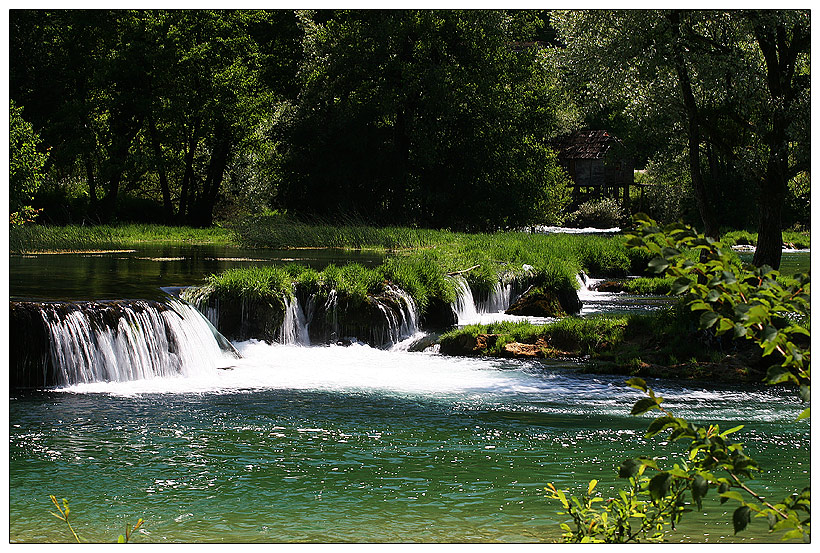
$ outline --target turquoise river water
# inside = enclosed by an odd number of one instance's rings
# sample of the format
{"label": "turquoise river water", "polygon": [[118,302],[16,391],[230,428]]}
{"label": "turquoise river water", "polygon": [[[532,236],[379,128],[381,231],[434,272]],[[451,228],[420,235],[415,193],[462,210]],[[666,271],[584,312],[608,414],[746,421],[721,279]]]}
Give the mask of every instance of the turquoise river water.
{"label": "turquoise river water", "polygon": [[[649,419],[628,415],[640,393],[624,385],[624,377],[586,376],[572,363],[443,357],[439,353],[380,350],[361,345],[304,347],[247,341],[235,344],[243,358],[217,359],[213,368],[181,376],[122,382],[94,382],[53,390],[12,392],[9,403],[9,537],[12,542],[72,541],[69,531],[53,515],[49,494],[69,500],[75,529],[86,541],[115,541],[128,522],[147,521],[133,538],[137,542],[530,542],[559,540],[560,506],[544,496],[547,483],[578,492],[594,477],[605,495],[619,486],[616,467],[630,455],[651,454],[671,462],[681,454],[682,446],[643,438]],[[809,421],[792,422],[803,407],[791,391],[766,387],[692,382],[649,381],[673,412],[700,422],[715,421],[723,428],[746,424],[738,436],[764,469],[751,487],[775,500],[810,483]],[[731,525],[731,502],[722,506],[710,495],[703,512],[691,512],[671,538],[673,542],[776,541],[757,520],[748,531],[734,537]],[[16,295],[33,295],[21,286]]]}

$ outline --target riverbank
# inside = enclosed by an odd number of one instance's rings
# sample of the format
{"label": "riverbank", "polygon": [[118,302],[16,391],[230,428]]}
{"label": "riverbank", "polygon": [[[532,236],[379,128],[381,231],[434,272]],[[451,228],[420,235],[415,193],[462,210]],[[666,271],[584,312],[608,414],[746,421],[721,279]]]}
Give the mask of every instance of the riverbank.
{"label": "riverbank", "polygon": [[58,226],[36,225],[35,224],[9,228],[9,248],[12,253],[20,254],[43,253],[94,252],[118,250],[142,246],[159,245],[239,245],[234,232],[226,227],[201,228],[147,224],[97,225],[74,225]]}
{"label": "riverbank", "polygon": [[681,379],[761,382],[771,361],[762,362],[759,348],[744,340],[716,339],[711,333],[697,330],[697,320],[677,307],[650,313],[619,315],[601,315],[589,318],[570,317],[545,325],[536,325],[526,322],[504,322],[482,325],[471,325],[444,333],[439,340],[441,354],[457,356],[474,356],[527,359],[575,359],[584,361],[581,371],[586,373]]}

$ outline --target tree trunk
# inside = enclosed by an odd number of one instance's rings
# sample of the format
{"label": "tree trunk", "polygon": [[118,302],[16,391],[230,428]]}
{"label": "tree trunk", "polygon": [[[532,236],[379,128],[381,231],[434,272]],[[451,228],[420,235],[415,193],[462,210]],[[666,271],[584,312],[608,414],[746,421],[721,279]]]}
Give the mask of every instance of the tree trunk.
{"label": "tree trunk", "polygon": [[163,202],[163,219],[166,224],[170,224],[173,219],[173,206],[171,198],[164,158],[162,151],[161,143],[157,127],[153,116],[149,115],[149,132],[151,137],[152,145],[154,151],[156,167],[158,172]]}
{"label": "tree trunk", "polygon": [[197,226],[208,227],[213,224],[213,212],[224,175],[231,154],[232,138],[229,126],[222,122],[218,122],[214,132],[214,145],[201,195],[196,206],[196,212],[192,214],[192,220]]}
{"label": "tree trunk", "polygon": [[92,213],[96,216],[96,212],[98,207],[98,200],[96,188],[96,182],[93,165],[90,152],[84,155],[84,160],[87,182],[89,188],[90,208]]}
{"label": "tree trunk", "polygon": [[109,221],[114,217],[117,204],[119,189],[131,145],[142,125],[142,116],[133,114],[115,117],[111,125],[112,142],[108,152],[108,158],[102,165],[100,172],[101,181],[106,190],[105,196],[100,203],[101,207],[101,216],[105,221]]}
{"label": "tree trunk", "polygon": [[790,112],[798,94],[799,86],[795,81],[798,56],[810,52],[810,32],[799,24],[791,24],[788,29],[784,20],[765,18],[773,14],[752,12],[750,18],[754,25],[754,35],[764,59],[766,68],[767,86],[772,100],[771,127],[763,137],[769,151],[766,168],[760,191],[760,219],[758,229],[758,242],[753,264],[757,266],[767,265],[779,270],[782,254],[782,227],[781,214],[787,191],[790,172],[789,148],[791,139],[789,135]]}
{"label": "tree trunk", "polygon": [[719,239],[719,227],[710,200],[710,195],[702,176],[700,154],[701,132],[699,120],[699,112],[694,94],[692,90],[690,76],[684,57],[682,49],[680,25],[680,15],[676,10],[667,15],[673,29],[674,36],[673,45],[673,60],[681,91],[688,124],[687,130],[689,169],[698,209],[704,225],[704,234],[715,239]]}
{"label": "tree trunk", "polygon": [[781,214],[788,187],[788,148],[786,136],[786,121],[782,114],[778,112],[773,115],[772,124],[772,131],[769,137],[769,151],[765,176],[760,185],[758,236],[758,241],[753,263],[757,267],[766,265],[779,270],[782,256],[782,225]]}
{"label": "tree trunk", "polygon": [[782,256],[782,244],[781,214],[785,192],[784,187],[779,186],[776,176],[767,171],[767,176],[761,187],[761,194],[759,205],[758,239],[753,264],[758,267],[766,265],[779,270]]}
{"label": "tree trunk", "polygon": [[185,158],[185,168],[181,187],[179,213],[178,214],[181,221],[186,221],[189,213],[192,202],[191,196],[192,196],[191,190],[193,186],[194,173],[193,166],[197,146],[199,139],[200,118],[198,117],[194,120]]}

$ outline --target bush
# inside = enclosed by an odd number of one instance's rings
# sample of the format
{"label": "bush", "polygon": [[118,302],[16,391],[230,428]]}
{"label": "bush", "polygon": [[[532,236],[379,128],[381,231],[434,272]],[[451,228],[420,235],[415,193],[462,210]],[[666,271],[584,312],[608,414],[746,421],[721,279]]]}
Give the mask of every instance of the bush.
{"label": "bush", "polygon": [[614,198],[601,198],[587,201],[579,206],[578,210],[568,216],[568,224],[578,227],[609,228],[619,226],[626,217],[626,212],[618,203]]}
{"label": "bush", "polygon": [[9,201],[11,213],[22,212],[26,207],[30,207],[33,197],[43,180],[43,171],[48,155],[39,151],[40,137],[34,130],[31,124],[22,118],[22,107],[17,107],[12,99],[10,103],[9,132]]}

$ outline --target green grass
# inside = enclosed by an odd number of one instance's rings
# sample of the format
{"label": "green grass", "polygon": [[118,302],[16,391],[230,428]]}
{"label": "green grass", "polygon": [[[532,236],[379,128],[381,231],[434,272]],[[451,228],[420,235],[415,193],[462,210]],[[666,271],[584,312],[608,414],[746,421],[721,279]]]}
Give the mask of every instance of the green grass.
{"label": "green grass", "polygon": [[[744,245],[757,246],[758,233],[741,230],[727,231],[721,235],[721,241],[725,246]],[[796,249],[810,249],[810,232],[782,231],[783,239],[784,243],[793,245]]]}
{"label": "green grass", "polygon": [[568,317],[546,325],[536,325],[526,322],[501,322],[483,325],[471,325],[444,333],[439,340],[444,351],[449,343],[459,343],[462,336],[474,338],[480,334],[498,334],[493,346],[480,353],[487,355],[498,355],[506,343],[543,344],[548,357],[551,349],[581,355],[590,355],[593,360],[612,361],[622,366],[638,365],[642,359],[650,358],[654,362],[672,363],[676,359],[692,359],[711,360],[709,351],[691,337],[697,326],[693,317],[676,307],[651,313],[612,315],[602,315],[592,318]]}
{"label": "green grass", "polygon": [[205,244],[232,245],[237,244],[234,232],[223,227],[200,228],[142,224],[128,224],[124,225],[99,225],[87,226],[73,225],[63,226],[29,225],[10,228],[9,235],[10,251],[15,253],[101,250],[129,248],[142,245]]}
{"label": "green grass", "polygon": [[671,291],[671,286],[675,279],[670,277],[641,277],[634,279],[628,279],[622,282],[624,291],[630,294],[641,295],[668,295]]}
{"label": "green grass", "polygon": [[[306,248],[321,245],[350,249],[378,249],[392,253],[380,267],[368,269],[355,264],[338,267],[332,266],[319,273],[303,268],[293,268],[290,281],[299,287],[312,286],[314,290],[332,288],[358,298],[378,293],[388,281],[410,293],[422,312],[432,300],[450,303],[455,300],[455,286],[449,275],[462,274],[476,296],[486,297],[499,282],[517,281],[555,291],[577,289],[576,275],[581,271],[593,274],[624,276],[646,266],[647,257],[639,252],[628,249],[623,238],[586,235],[543,235],[518,232],[505,232],[473,234],[444,231],[356,226],[339,227],[288,220],[280,216],[256,218],[256,224],[236,227],[240,242],[246,246],[285,248]],[[228,285],[236,287],[238,294],[267,286],[263,281],[259,286],[243,281],[264,278],[261,273],[249,272],[240,277],[234,272],[222,284],[220,290],[228,294]],[[211,283],[219,282],[220,276],[215,276]]]}
{"label": "green grass", "polygon": [[623,343],[625,332],[631,320],[641,315],[619,315],[590,318],[568,317],[546,325],[537,325],[527,322],[513,322],[505,321],[481,325],[470,325],[447,332],[440,337],[439,342],[444,345],[449,341],[458,339],[463,334],[474,338],[480,334],[496,334],[500,336],[491,348],[484,353],[488,355],[498,354],[505,344],[515,342],[530,344],[543,340],[553,349],[575,352],[579,355],[586,355],[597,352],[606,347]]}
{"label": "green grass", "polygon": [[369,226],[357,221],[348,221],[332,224],[321,221],[307,222],[280,215],[265,215],[241,221],[232,226],[242,244],[251,247],[263,247],[277,249],[318,248],[371,249],[394,251],[399,250],[423,248],[446,241],[453,233],[428,229],[417,229],[405,227],[377,227]]}
{"label": "green grass", "polygon": [[282,298],[284,294],[288,297],[292,296],[293,291],[291,274],[288,269],[280,266],[261,266],[227,270],[218,275],[211,275],[207,280],[206,285],[216,296],[246,299],[258,299]]}

